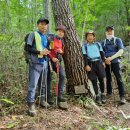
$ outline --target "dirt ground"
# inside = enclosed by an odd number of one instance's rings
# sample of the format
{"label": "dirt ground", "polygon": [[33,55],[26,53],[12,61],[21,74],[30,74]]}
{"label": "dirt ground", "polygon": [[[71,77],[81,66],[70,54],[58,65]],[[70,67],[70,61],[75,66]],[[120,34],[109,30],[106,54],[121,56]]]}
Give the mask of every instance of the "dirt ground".
{"label": "dirt ground", "polygon": [[107,100],[107,104],[100,106],[95,105],[92,101],[91,105],[87,103],[82,105],[77,103],[72,100],[68,100],[68,105],[69,109],[67,111],[58,109],[57,107],[53,107],[49,109],[44,109],[37,106],[38,115],[36,117],[32,117],[28,116],[26,112],[27,108],[26,104],[19,105],[14,108],[13,107],[13,112],[0,117],[0,130],[4,130],[8,129],[13,130],[130,130],[130,105],[129,100],[127,104],[123,105],[119,105],[119,104],[114,97],[111,99]]}

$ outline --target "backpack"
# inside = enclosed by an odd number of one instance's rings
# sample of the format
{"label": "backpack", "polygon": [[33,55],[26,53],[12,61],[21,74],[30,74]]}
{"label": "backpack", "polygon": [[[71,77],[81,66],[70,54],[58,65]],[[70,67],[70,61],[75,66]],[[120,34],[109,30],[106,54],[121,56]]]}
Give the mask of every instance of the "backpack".
{"label": "backpack", "polygon": [[[116,38],[115,36],[113,41],[115,41],[113,43],[117,51],[118,51],[118,48],[116,40],[117,40],[117,36]],[[103,46],[103,47],[104,52],[106,48],[104,48],[106,44],[106,39],[105,39],[102,46]],[[122,55],[117,58],[121,59],[123,56]]]}
{"label": "backpack", "polygon": [[[118,37],[114,37],[114,42],[113,43],[116,49],[119,49],[116,47],[118,47],[116,42],[117,38]],[[106,38],[103,43],[103,47],[105,47],[106,43]]]}
{"label": "backpack", "polygon": [[[23,52],[26,63],[29,63],[31,60],[31,54],[28,52],[27,47],[28,46],[27,43],[28,38],[30,33],[26,34],[26,35],[24,39],[24,52]],[[33,43],[34,45],[35,42],[35,38],[34,36]]]}

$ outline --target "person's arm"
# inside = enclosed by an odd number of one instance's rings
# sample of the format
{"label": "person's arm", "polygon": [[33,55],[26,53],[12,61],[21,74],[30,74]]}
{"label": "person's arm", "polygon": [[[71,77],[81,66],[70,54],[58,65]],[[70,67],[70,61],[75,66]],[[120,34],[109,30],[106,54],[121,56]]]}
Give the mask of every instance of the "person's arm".
{"label": "person's arm", "polygon": [[122,49],[120,49],[117,53],[112,56],[111,55],[111,60],[112,60],[119,57],[123,54],[124,50]]}
{"label": "person's arm", "polygon": [[87,54],[83,54],[83,57],[84,61],[86,67],[88,64]]}
{"label": "person's arm", "polygon": [[31,45],[27,45],[27,46],[26,50],[31,53],[36,54],[40,54],[40,51],[39,51],[34,48],[33,49]]}
{"label": "person's arm", "polygon": [[33,48],[34,43],[35,41],[34,32],[33,32],[29,34],[27,41],[26,51],[28,51],[30,53],[36,54],[40,54],[40,51],[36,50],[38,49]]}
{"label": "person's arm", "polygon": [[124,47],[122,40],[119,38],[117,38],[116,41],[117,46],[118,50],[113,56],[107,58],[107,60],[112,61],[114,59],[119,57],[123,54],[124,50],[123,51]]}
{"label": "person's arm", "polygon": [[88,58],[87,53],[85,47],[85,45],[83,45],[82,48],[82,52],[85,65],[86,67],[88,64]]}
{"label": "person's arm", "polygon": [[30,52],[30,53],[34,54],[47,55],[49,53],[47,49],[41,50],[43,51],[38,51],[37,49],[33,47],[35,43],[35,41],[34,32],[33,32],[31,33],[30,33],[27,40],[27,44],[26,51]]}
{"label": "person's arm", "polygon": [[103,51],[100,51],[101,58],[104,63],[105,61],[105,55]]}

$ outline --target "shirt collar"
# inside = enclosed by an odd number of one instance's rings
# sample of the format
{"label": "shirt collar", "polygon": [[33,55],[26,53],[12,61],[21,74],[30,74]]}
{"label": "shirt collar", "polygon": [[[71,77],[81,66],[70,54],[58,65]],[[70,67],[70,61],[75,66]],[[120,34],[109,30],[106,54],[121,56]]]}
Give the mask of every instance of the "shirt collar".
{"label": "shirt collar", "polygon": [[44,35],[43,36],[47,34],[42,34],[39,30],[37,31],[40,35]]}
{"label": "shirt collar", "polygon": [[91,45],[95,44],[95,42],[91,43],[87,42],[87,43],[90,47]]}

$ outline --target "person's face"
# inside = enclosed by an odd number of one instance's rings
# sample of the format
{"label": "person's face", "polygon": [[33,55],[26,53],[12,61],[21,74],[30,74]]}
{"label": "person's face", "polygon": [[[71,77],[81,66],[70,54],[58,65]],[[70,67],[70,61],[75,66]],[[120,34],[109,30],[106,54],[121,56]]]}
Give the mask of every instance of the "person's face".
{"label": "person's face", "polygon": [[108,35],[113,35],[114,31],[115,30],[109,29],[106,31],[107,36]]}
{"label": "person's face", "polygon": [[57,30],[57,32],[56,32],[58,36],[58,37],[63,38],[64,36],[64,31],[62,30]]}
{"label": "person's face", "polygon": [[47,30],[48,26],[49,25],[45,23],[47,22],[40,22],[37,26],[39,31],[43,33],[45,33]]}
{"label": "person's face", "polygon": [[87,38],[86,39],[89,43],[93,43],[95,39],[94,35],[92,34],[87,34]]}

